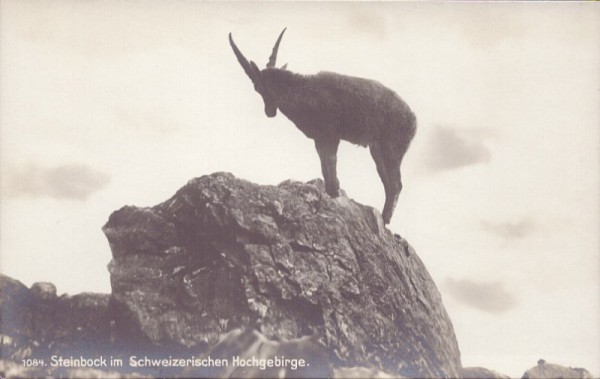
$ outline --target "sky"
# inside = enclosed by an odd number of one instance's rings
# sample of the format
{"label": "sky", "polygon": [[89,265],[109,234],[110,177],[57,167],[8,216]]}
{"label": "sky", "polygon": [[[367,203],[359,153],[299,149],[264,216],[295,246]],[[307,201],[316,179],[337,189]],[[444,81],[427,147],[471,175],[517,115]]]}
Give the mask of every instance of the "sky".
{"label": "sky", "polygon": [[[549,362],[585,368],[600,376],[600,42],[600,8],[594,3],[442,3],[285,3],[161,1],[1,1],[0,11],[0,271],[29,285],[41,280],[56,283],[59,293],[111,292],[107,265],[112,255],[101,229],[111,212],[125,205],[152,206],[167,199],[190,179],[222,170],[259,184],[277,184],[287,179],[306,181],[322,175],[314,145],[281,114],[272,120],[264,116],[262,100],[234,57],[226,38],[230,31],[244,55],[264,68],[279,32],[287,26],[277,61],[295,72],[306,74],[329,71],[377,80],[398,93],[418,116],[418,132],[402,164],[404,188],[389,228],[411,242],[437,284],[455,328],[464,366],[483,366],[518,378],[541,358]],[[385,196],[368,150],[343,142],[338,153],[338,173],[342,189],[354,200],[381,209]]]}

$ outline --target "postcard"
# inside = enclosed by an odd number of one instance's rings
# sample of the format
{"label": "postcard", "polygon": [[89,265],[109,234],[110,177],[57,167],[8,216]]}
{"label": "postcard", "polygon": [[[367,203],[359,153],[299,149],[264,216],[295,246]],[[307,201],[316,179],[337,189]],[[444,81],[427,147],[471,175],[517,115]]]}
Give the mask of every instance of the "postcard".
{"label": "postcard", "polygon": [[123,378],[518,378],[597,377],[600,373],[600,211],[600,9],[595,2],[266,2],[7,0],[0,2],[0,377]]}

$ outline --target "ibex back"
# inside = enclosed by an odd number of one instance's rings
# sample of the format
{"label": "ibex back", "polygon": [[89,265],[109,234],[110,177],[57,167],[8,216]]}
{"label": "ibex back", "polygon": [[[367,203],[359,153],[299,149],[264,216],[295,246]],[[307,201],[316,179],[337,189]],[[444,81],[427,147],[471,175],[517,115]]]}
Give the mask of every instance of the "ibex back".
{"label": "ibex back", "polygon": [[321,162],[321,166],[327,193],[333,197],[339,196],[339,184],[336,171],[337,151],[341,139],[356,144],[369,147],[384,187],[386,198],[382,214],[383,219],[386,224],[390,222],[402,187],[400,167],[403,158],[416,132],[416,117],[405,102],[394,92],[376,81],[326,72],[322,72],[315,75],[299,75],[286,70],[286,66],[279,68],[275,67],[279,44],[286,29],[284,29],[277,40],[265,69],[260,70],[254,62],[246,59],[235,44],[230,33],[229,42],[240,64],[253,83],[256,91],[262,96],[265,106],[265,112],[268,117],[275,117],[278,108],[287,117],[308,137],[314,140]]}

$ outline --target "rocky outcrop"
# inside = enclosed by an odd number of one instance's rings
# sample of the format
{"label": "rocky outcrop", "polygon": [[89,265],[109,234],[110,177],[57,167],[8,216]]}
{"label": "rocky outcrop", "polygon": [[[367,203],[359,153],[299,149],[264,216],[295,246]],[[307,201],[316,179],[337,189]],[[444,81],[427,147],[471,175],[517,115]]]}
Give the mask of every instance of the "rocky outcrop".
{"label": "rocky outcrop", "polygon": [[467,367],[462,369],[462,378],[465,379],[510,379],[510,377],[506,375],[498,373],[498,372],[481,367]]}
{"label": "rocky outcrop", "polygon": [[204,351],[216,343],[221,335],[237,328],[254,328],[270,340],[299,339],[310,336],[326,348],[327,358],[335,368],[357,366],[409,377],[459,377],[461,372],[460,355],[452,326],[435,285],[417,255],[404,239],[386,229],[378,212],[342,196],[334,200],[327,195],[320,180],[304,183],[287,181],[277,186],[259,186],[224,173],[218,173],[192,180],[167,201],[150,208],[125,207],[113,213],[103,229],[110,243],[113,259],[109,266],[114,301],[122,311],[117,327],[155,346],[194,349]]}
{"label": "rocky outcrop", "polygon": [[109,305],[110,295],[85,293],[73,296],[57,296],[56,287],[50,283],[36,283],[29,289],[18,281],[0,274],[0,329],[2,333],[2,353],[0,358],[10,358],[16,360],[33,356],[43,358],[57,352],[64,354],[76,353],[83,350],[93,353],[102,353],[102,349],[111,350],[111,336],[115,335],[113,318]]}
{"label": "rocky outcrop", "polygon": [[[240,180],[229,174],[215,174],[192,180],[167,201],[152,208],[125,207],[112,214],[104,228],[114,256],[109,266],[113,294],[58,295],[54,284],[41,282],[28,287],[0,273],[0,376],[36,378],[54,377],[75,378],[206,377],[303,377],[370,378],[428,377],[507,378],[503,375],[480,367],[460,368],[460,356],[452,327],[436,287],[416,254],[404,239],[387,231],[377,211],[354,202],[343,196],[334,200],[325,193],[321,180],[304,183],[286,181],[278,186],[261,186]],[[176,368],[163,365],[133,367],[129,358],[133,356],[143,359],[185,358],[200,359],[239,359],[267,361],[285,357],[310,363],[295,370],[292,363],[276,368],[238,365]],[[586,369],[562,367],[540,360],[537,366],[525,372],[522,378],[592,378]],[[48,359],[52,357],[119,358],[125,363],[120,367],[84,367],[48,366]],[[45,366],[25,366],[22,360],[45,361]]]}
{"label": "rocky outcrop", "polygon": [[[75,378],[134,378],[140,376],[135,374],[124,374],[111,369],[76,368],[52,365],[51,357],[82,357],[117,356],[122,347],[127,345],[117,337],[123,334],[116,329],[114,320],[119,314],[118,309],[114,307],[109,294],[98,294],[84,293],[72,296],[65,295],[57,296],[56,287],[51,283],[43,282],[35,283],[29,289],[20,282],[0,273],[0,377],[13,378],[41,378],[52,377]],[[28,365],[23,364],[24,360],[29,360]]]}
{"label": "rocky outcrop", "polygon": [[558,378],[567,379],[589,379],[593,378],[590,372],[582,368],[577,368],[565,367],[557,364],[547,363],[541,358],[536,365],[525,372],[522,377],[524,379],[554,379]]}

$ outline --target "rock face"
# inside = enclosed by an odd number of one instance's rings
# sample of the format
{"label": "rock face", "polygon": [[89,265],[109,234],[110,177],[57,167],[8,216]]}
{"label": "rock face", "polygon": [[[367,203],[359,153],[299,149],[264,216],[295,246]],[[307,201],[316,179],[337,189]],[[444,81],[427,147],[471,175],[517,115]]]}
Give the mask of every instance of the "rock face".
{"label": "rock face", "polygon": [[113,213],[104,228],[114,257],[109,266],[114,299],[125,316],[117,320],[119,330],[130,330],[132,335],[156,345],[199,349],[214,344],[220,335],[235,328],[254,327],[269,339],[295,339],[310,335],[324,345],[335,367],[361,366],[409,377],[459,377],[461,373],[460,355],[452,326],[435,285],[419,258],[406,241],[384,228],[380,215],[372,208],[360,205],[343,196],[333,200],[325,192],[321,180],[304,183],[286,181],[278,186],[258,186],[223,172],[192,180],[167,201],[150,208],[125,207]]}

